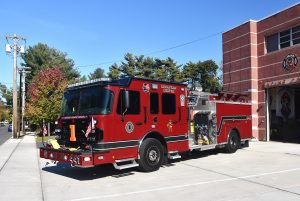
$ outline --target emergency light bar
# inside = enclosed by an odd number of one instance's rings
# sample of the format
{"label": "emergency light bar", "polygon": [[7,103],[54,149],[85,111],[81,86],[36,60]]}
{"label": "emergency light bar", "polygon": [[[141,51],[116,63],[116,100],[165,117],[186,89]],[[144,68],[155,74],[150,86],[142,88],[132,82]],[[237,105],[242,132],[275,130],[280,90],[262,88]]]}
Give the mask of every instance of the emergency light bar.
{"label": "emergency light bar", "polygon": [[82,82],[72,84],[68,85],[68,88],[79,86],[93,83],[107,81],[111,81],[111,78],[97,78],[99,79],[90,80]]}

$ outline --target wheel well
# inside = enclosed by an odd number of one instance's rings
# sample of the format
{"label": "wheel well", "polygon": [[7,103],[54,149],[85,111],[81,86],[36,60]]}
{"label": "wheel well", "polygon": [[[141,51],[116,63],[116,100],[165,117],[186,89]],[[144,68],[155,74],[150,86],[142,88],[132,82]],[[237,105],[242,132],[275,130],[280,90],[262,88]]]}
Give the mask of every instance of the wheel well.
{"label": "wheel well", "polygon": [[228,136],[229,139],[229,136],[232,131],[236,131],[237,134],[239,138],[239,140],[241,140],[240,133],[237,128],[232,128],[229,133]]}
{"label": "wheel well", "polygon": [[[226,143],[225,149],[227,153],[232,153],[237,152],[235,151],[241,147],[241,145],[240,134],[237,128],[232,128],[228,134],[227,141],[227,145]],[[235,137],[231,137],[231,133],[232,134],[233,134],[232,136],[237,136],[237,138]]]}
{"label": "wheel well", "polygon": [[151,132],[147,134],[146,134],[141,141],[140,144],[141,145],[144,140],[149,138],[153,138],[158,140],[162,145],[165,149],[167,152],[167,146],[166,142],[164,138],[160,133],[156,132]]}

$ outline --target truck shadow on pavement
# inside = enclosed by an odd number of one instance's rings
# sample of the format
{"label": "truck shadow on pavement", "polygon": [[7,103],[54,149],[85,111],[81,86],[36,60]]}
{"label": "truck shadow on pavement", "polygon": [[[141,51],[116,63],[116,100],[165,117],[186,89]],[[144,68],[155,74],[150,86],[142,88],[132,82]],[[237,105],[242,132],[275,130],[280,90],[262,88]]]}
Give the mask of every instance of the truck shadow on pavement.
{"label": "truck shadow on pavement", "polygon": [[[137,173],[148,174],[152,173],[144,173],[138,170],[138,168],[133,168],[122,170],[118,170],[114,169],[113,165],[109,164],[101,165],[89,168],[83,168],[73,167],[69,164],[59,162],[55,164],[47,162],[46,166],[42,167],[42,170],[51,173],[67,177],[81,181],[88,180],[93,180],[108,177],[120,178],[129,176],[133,175]],[[223,152],[220,150],[210,150],[202,152],[196,151],[189,153],[182,154],[182,158],[174,160],[169,160],[169,163],[160,167],[162,168],[171,168],[182,161],[193,159],[199,159],[209,157],[209,156],[218,154]]]}
{"label": "truck shadow on pavement", "polygon": [[135,174],[138,170],[134,168],[125,170],[118,170],[114,169],[113,165],[109,164],[101,165],[89,168],[83,168],[73,167],[69,164],[59,162],[55,165],[47,166],[43,167],[42,170],[52,173],[82,181],[87,180],[91,180],[98,179],[106,177],[113,177],[117,178],[129,176]]}
{"label": "truck shadow on pavement", "polygon": [[207,157],[224,153],[221,149],[213,149],[215,150],[198,151],[195,150],[190,152],[187,152],[183,154],[181,154],[181,158],[179,159],[169,161],[170,164],[174,164],[189,160],[196,159],[206,158]]}

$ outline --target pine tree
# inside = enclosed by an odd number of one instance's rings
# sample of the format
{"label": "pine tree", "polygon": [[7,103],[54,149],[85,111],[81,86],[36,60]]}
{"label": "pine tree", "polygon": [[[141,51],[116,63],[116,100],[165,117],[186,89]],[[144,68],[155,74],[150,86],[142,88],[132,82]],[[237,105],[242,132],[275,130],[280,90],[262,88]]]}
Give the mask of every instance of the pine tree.
{"label": "pine tree", "polygon": [[121,71],[118,65],[116,63],[114,64],[113,65],[109,67],[108,77],[112,79],[113,80],[119,79],[120,77]]}
{"label": "pine tree", "polygon": [[22,57],[25,63],[21,64],[28,67],[31,67],[31,73],[27,75],[26,79],[28,83],[30,83],[33,77],[39,73],[39,71],[45,68],[53,67],[57,67],[63,72],[67,79],[69,81],[80,77],[80,73],[74,67],[74,62],[71,58],[67,58],[67,54],[60,51],[54,48],[49,48],[47,44],[38,43],[38,44],[28,48],[26,52],[22,55]]}
{"label": "pine tree", "polygon": [[134,77],[136,74],[137,73],[135,67],[135,59],[133,55],[129,53],[128,53],[124,55],[125,62],[122,62],[121,67],[120,65],[120,70],[123,76],[125,76]]}
{"label": "pine tree", "polygon": [[89,75],[88,76],[89,79],[91,80],[99,78],[103,78],[106,77],[103,69],[99,67],[95,69],[94,72]]}

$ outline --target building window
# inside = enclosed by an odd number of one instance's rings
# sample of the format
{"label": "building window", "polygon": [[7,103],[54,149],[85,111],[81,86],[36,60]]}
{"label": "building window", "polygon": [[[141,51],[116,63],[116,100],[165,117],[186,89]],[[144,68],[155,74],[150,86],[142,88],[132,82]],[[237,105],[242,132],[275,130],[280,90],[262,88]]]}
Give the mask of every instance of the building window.
{"label": "building window", "polygon": [[150,113],[153,114],[158,114],[159,112],[159,98],[158,93],[150,93]]}
{"label": "building window", "polygon": [[176,103],[175,94],[162,94],[162,113],[165,114],[175,114],[176,112]]}
{"label": "building window", "polygon": [[122,95],[121,95],[123,90],[121,90],[119,94],[117,109],[117,113],[120,114],[126,112],[126,114],[139,114],[140,112],[140,93],[137,91],[129,91],[129,108],[127,108],[127,111],[123,104],[124,100],[122,100]]}
{"label": "building window", "polygon": [[278,33],[277,33],[275,34],[274,34],[270,36],[266,37],[267,52],[269,53],[270,52],[278,50]]}
{"label": "building window", "polygon": [[281,49],[291,46],[291,36],[290,32],[291,30],[290,29],[280,32],[279,36],[280,38],[279,37],[280,43],[280,49]]}
{"label": "building window", "polygon": [[300,42],[300,26],[299,26],[292,28],[292,36],[293,40],[291,41],[293,41],[293,45],[299,44]]}
{"label": "building window", "polygon": [[300,43],[300,26],[297,26],[271,35],[270,36],[266,36],[266,47],[267,53],[273,52],[274,51],[292,46]]}

